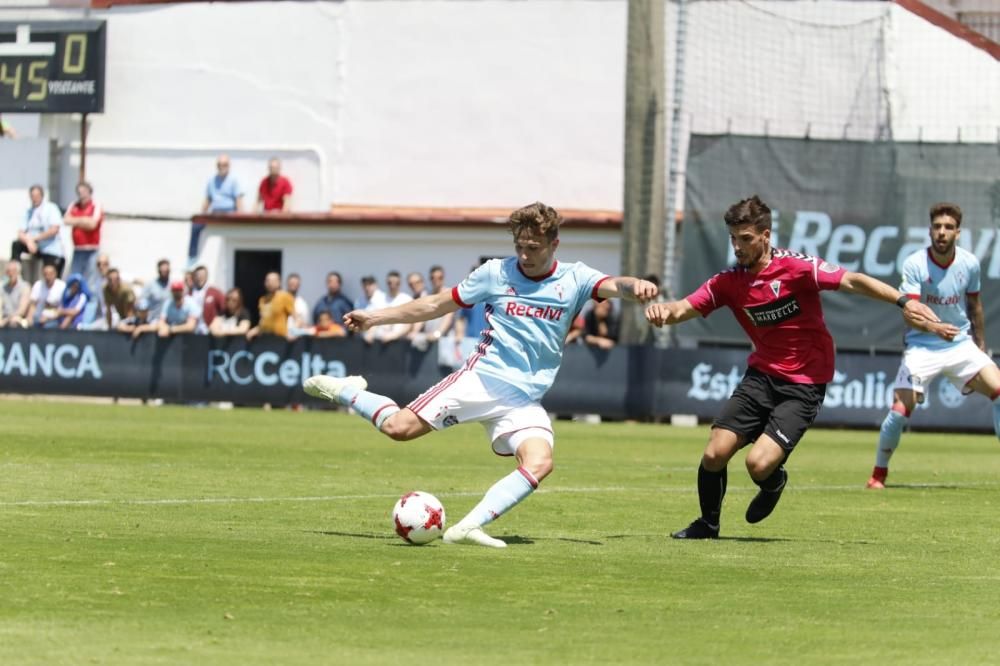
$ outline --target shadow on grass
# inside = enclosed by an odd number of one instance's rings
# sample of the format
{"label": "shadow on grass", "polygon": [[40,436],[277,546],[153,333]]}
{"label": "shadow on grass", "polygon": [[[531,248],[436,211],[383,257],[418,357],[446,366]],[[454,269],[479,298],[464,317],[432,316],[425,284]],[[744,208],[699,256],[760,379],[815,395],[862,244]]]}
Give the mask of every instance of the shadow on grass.
{"label": "shadow on grass", "polygon": [[[559,541],[571,543],[598,546],[603,546],[603,542],[563,537],[540,537],[530,538],[517,535],[497,537],[509,545],[531,545],[538,541]],[[398,537],[392,534],[370,533],[358,533],[334,531],[308,530],[304,533],[328,536],[343,537],[390,541],[399,541]],[[392,545],[407,546],[411,544],[400,542]]]}
{"label": "shadow on grass", "polygon": [[328,536],[332,536],[358,538],[362,538],[376,540],[395,540],[399,538],[391,534],[358,533],[331,531],[322,531],[310,530],[304,532],[307,533]]}
{"label": "shadow on grass", "polygon": [[741,543],[821,543],[843,545],[874,545],[875,541],[830,539],[795,538],[785,537],[750,536],[729,536],[723,535],[714,540],[708,539],[673,539],[667,534],[633,534],[607,535],[605,539],[662,539],[669,542],[702,541],[727,541]]}
{"label": "shadow on grass", "polygon": [[538,541],[558,541],[578,544],[598,546],[604,546],[603,542],[597,541],[564,537],[538,537],[530,538],[517,535],[509,535],[496,537],[510,545],[531,545]]}

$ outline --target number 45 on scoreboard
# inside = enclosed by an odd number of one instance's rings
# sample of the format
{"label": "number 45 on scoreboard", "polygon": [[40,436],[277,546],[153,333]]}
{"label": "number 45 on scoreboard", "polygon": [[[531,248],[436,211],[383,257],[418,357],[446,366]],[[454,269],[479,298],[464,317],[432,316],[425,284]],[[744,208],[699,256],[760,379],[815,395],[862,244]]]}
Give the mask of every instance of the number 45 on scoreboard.
{"label": "number 45 on scoreboard", "polygon": [[103,111],[106,25],[104,21],[60,21],[52,22],[0,23],[0,112],[75,113],[91,113]]}

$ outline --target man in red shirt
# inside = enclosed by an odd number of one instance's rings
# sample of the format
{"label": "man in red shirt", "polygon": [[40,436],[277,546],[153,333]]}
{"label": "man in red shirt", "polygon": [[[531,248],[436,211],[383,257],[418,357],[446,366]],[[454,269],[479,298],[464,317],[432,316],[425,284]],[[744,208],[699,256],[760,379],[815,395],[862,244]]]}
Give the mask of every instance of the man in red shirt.
{"label": "man in red shirt", "polygon": [[820,291],[838,289],[900,306],[909,325],[921,328],[938,319],[929,308],[881,282],[862,273],[851,272],[815,257],[770,247],[771,211],[756,195],[731,206],[724,217],[738,265],[715,275],[684,300],[649,305],[645,316],[654,325],[674,324],[709,314],[721,306],[729,307],[753,344],[746,374],[716,419],[698,471],[698,490],[702,515],[686,528],[672,534],[675,539],[717,538],[727,479],[727,464],[740,448],[753,443],[746,457],[746,468],[760,490],[747,508],[746,521],[756,524],[772,513],[788,480],[783,464],[820,411],[827,384],[833,377],[835,356],[833,340],[823,320]]}
{"label": "man in red shirt", "polygon": [[100,243],[101,227],[104,220],[104,214],[101,206],[93,200],[93,189],[90,183],[81,180],[76,189],[78,198],[68,209],[64,217],[64,223],[72,228],[72,236],[74,247],[70,273],[81,273],[92,294],[100,294],[102,289],[101,276],[97,264],[97,255]]}
{"label": "man in red shirt", "polygon": [[286,212],[290,210],[291,197],[293,190],[291,182],[285,177],[281,175],[281,164],[279,159],[275,157],[269,160],[268,167],[268,176],[263,179],[259,185],[257,206],[259,211],[265,212]]}

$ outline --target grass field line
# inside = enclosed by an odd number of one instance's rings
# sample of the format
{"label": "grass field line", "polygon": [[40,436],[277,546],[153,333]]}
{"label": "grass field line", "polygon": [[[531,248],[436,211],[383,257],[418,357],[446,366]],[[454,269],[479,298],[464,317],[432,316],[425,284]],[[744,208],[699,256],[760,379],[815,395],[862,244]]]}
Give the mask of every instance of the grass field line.
{"label": "grass field line", "polygon": [[[169,498],[149,498],[131,499],[125,498],[81,499],[25,500],[0,501],[0,507],[50,507],[118,505],[149,506],[235,504],[298,503],[329,502],[381,499],[395,499],[400,496],[395,493],[378,493],[374,494],[355,494],[304,496]],[[617,486],[595,487],[559,487],[540,489],[540,494],[574,493],[578,494],[630,492],[644,494],[671,493],[696,493],[696,488],[693,484],[682,486],[640,487]],[[891,487],[888,491],[899,490],[947,489],[953,490],[1000,487],[1000,482],[985,481],[960,483],[917,483]],[[865,489],[862,483],[847,485],[806,485],[788,488],[793,492],[859,491]],[[442,498],[477,497],[483,495],[481,491],[435,493]],[[730,493],[750,493],[753,488],[729,488]]]}

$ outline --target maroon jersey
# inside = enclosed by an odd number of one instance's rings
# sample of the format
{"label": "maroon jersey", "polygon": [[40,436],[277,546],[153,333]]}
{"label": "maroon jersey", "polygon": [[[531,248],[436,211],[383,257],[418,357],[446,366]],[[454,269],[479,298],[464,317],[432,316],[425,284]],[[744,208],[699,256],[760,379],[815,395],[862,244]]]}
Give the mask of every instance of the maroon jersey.
{"label": "maroon jersey", "polygon": [[738,266],[716,274],[687,297],[688,302],[705,318],[720,306],[728,306],[753,343],[754,349],[748,360],[748,365],[762,372],[794,383],[825,384],[833,378],[835,359],[834,344],[823,318],[819,291],[838,289],[845,269],[811,256],[773,248],[770,263],[756,275]]}

